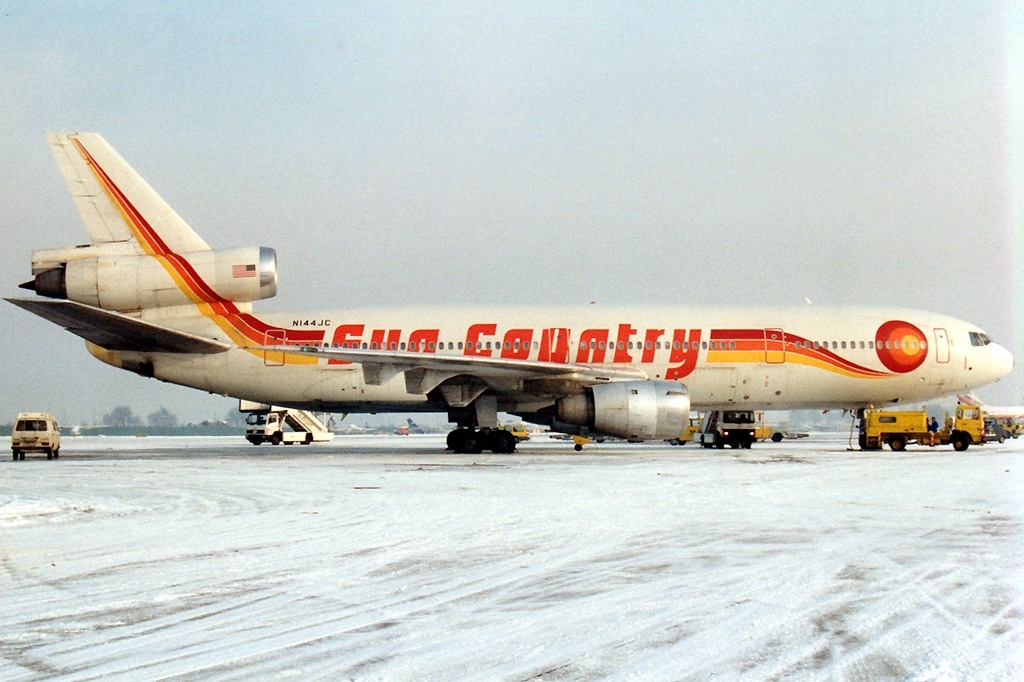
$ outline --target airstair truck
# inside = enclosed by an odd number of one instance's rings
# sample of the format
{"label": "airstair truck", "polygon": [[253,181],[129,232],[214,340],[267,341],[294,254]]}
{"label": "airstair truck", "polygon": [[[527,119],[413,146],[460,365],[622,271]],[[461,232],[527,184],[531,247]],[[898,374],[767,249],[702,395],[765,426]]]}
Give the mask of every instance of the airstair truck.
{"label": "airstair truck", "polygon": [[709,411],[703,418],[699,431],[694,434],[693,441],[705,448],[723,448],[727,445],[733,448],[750,448],[755,439],[755,416],[753,411]]}
{"label": "airstair truck", "polygon": [[274,445],[308,444],[315,442],[326,442],[332,440],[333,434],[312,412],[246,401],[239,401],[239,412],[247,413],[245,438],[251,443],[257,445],[268,442]]}
{"label": "airstair truck", "polygon": [[861,421],[859,443],[861,448],[867,450],[877,450],[887,443],[893,451],[903,451],[909,442],[927,446],[952,444],[956,451],[965,451],[972,444],[982,445],[985,441],[985,414],[979,406],[960,405],[956,407],[955,418],[951,418],[947,413],[943,427],[933,435],[927,430],[928,414],[924,411],[906,411],[866,410]]}

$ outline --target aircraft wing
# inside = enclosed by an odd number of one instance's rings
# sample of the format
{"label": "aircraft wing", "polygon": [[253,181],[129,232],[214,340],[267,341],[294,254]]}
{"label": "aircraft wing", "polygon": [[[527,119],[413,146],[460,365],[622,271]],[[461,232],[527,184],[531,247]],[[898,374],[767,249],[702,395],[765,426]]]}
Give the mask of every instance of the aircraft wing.
{"label": "aircraft wing", "polygon": [[[616,381],[649,379],[648,375],[637,368],[629,367],[595,366],[476,356],[457,356],[418,352],[337,348],[333,347],[289,346],[274,345],[250,348],[270,354],[277,353],[319,357],[361,364],[366,384],[381,385],[404,372],[408,393],[425,394],[439,386],[446,391],[446,397],[451,405],[468,404],[473,398],[464,393],[457,395],[450,389],[459,387],[441,386],[443,382],[455,377],[467,377],[481,380],[485,385],[479,391],[489,386],[499,389],[561,394],[567,392],[569,386],[579,387]],[[524,387],[524,383],[533,381],[534,389]]]}
{"label": "aircraft wing", "polygon": [[206,354],[223,352],[233,347],[220,342],[168,328],[138,319],[67,300],[7,299],[9,302],[61,326],[81,338],[109,350]]}
{"label": "aircraft wing", "polygon": [[1024,419],[1024,406],[993,406],[984,404],[973,392],[970,393],[957,395],[959,402],[965,405],[981,407],[987,416],[996,419]]}

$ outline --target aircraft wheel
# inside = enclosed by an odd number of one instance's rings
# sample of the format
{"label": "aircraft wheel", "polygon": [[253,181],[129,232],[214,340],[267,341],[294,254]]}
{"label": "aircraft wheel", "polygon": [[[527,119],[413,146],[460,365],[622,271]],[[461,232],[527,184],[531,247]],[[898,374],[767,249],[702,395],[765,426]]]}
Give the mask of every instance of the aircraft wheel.
{"label": "aircraft wheel", "polygon": [[468,429],[462,438],[462,443],[461,452],[465,454],[478,454],[482,452],[484,448],[484,440],[482,436],[478,431]]}
{"label": "aircraft wheel", "polygon": [[455,452],[459,452],[461,448],[461,437],[460,430],[453,430],[447,435],[446,442],[447,449],[451,450]]}
{"label": "aircraft wheel", "polygon": [[488,439],[489,448],[495,453],[500,454],[510,454],[515,451],[517,442],[514,436],[506,431],[500,430],[491,433]]}

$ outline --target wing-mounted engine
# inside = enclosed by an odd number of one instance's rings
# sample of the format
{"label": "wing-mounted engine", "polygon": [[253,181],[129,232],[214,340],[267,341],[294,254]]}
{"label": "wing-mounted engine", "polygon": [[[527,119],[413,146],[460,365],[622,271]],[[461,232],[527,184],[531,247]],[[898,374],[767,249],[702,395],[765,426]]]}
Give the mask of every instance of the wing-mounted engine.
{"label": "wing-mounted engine", "polygon": [[124,312],[202,302],[228,301],[242,303],[274,297],[277,287],[276,255],[273,249],[262,247],[246,247],[222,250],[205,250],[180,254],[152,255],[138,252],[133,243],[114,242],[70,248],[35,251],[31,262],[35,279],[20,286],[47,297],[65,299],[108,310]]}
{"label": "wing-mounted engine", "polygon": [[687,389],[684,385],[669,381],[625,381],[596,385],[588,388],[582,393],[559,399],[556,404],[557,419],[564,423],[586,427],[596,432],[633,440],[658,440],[678,437],[687,427],[690,410],[690,401]]}

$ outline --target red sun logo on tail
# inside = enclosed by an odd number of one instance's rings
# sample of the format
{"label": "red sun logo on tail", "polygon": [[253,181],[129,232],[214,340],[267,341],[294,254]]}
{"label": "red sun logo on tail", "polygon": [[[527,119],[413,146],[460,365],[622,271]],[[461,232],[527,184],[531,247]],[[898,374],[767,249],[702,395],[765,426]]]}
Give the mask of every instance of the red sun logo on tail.
{"label": "red sun logo on tail", "polygon": [[887,322],[880,326],[876,334],[875,345],[877,355],[885,367],[896,373],[907,373],[919,367],[927,357],[927,341],[921,330],[914,325],[904,321],[895,320]]}

